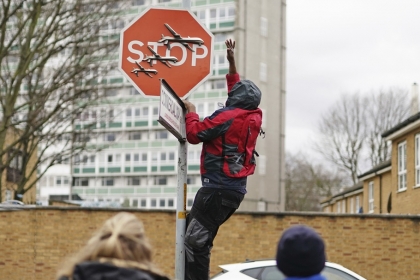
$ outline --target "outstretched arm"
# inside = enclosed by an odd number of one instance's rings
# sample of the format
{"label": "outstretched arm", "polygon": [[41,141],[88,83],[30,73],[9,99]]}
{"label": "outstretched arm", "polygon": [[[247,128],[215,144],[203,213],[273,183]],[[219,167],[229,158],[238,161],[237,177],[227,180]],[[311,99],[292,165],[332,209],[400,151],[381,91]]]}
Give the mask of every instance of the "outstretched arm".
{"label": "outstretched arm", "polygon": [[237,74],[236,66],[235,61],[234,55],[235,41],[232,41],[232,39],[229,39],[225,41],[225,42],[227,49],[227,59],[229,63],[229,75],[232,75]]}

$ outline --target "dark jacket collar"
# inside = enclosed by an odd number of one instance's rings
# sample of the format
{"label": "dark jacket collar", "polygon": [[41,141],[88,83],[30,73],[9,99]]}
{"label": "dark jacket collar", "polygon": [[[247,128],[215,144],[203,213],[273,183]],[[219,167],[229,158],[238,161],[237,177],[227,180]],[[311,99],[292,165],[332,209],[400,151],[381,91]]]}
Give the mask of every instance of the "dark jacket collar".
{"label": "dark jacket collar", "polygon": [[[113,279],[126,280],[170,280],[163,276],[153,274],[153,273],[133,268],[127,268],[119,267],[109,263],[104,263],[93,261],[89,261],[87,262],[83,262],[76,265],[73,274],[73,280],[109,280]],[[69,279],[61,277],[60,280]]]}

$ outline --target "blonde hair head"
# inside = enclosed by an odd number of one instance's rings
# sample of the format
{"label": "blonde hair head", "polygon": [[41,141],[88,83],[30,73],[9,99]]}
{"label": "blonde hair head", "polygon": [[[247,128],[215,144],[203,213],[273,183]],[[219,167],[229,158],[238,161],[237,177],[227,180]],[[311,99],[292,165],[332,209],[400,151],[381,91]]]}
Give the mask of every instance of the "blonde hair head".
{"label": "blonde hair head", "polygon": [[134,215],[126,212],[121,212],[106,221],[102,227],[96,232],[82,249],[72,258],[64,264],[63,268],[59,271],[58,276],[66,276],[71,277],[76,264],[86,261],[91,261],[110,262],[118,266],[125,267],[131,267],[149,271],[155,274],[162,275],[160,271],[156,269],[152,262],[152,248],[146,236],[142,222]]}

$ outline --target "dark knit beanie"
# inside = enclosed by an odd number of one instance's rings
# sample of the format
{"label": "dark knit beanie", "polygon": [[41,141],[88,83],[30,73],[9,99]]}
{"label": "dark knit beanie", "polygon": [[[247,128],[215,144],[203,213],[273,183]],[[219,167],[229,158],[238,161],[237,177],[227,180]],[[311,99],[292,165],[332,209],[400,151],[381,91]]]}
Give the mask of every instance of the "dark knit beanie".
{"label": "dark knit beanie", "polygon": [[281,272],[290,277],[294,276],[301,277],[305,277],[319,274],[325,266],[325,259],[326,261],[324,243],[322,239],[313,229],[306,226],[298,225],[300,226],[294,226],[286,230],[283,234],[278,244],[276,259],[277,266]]}

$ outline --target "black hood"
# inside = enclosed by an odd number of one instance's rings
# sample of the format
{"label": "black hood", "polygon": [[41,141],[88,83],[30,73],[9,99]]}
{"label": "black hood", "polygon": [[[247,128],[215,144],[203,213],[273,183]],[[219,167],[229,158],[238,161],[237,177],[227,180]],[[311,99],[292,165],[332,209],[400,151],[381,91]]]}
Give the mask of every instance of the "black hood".
{"label": "black hood", "polygon": [[261,99],[261,95],[262,95],[260,90],[252,81],[248,80],[241,80],[234,85],[231,90],[228,94],[228,98],[226,102],[226,106],[229,107],[242,108],[240,109],[252,110],[257,109],[260,103]]}
{"label": "black hood", "polygon": [[111,280],[115,279],[124,280],[168,280],[168,278],[162,276],[158,276],[148,272],[133,268],[127,268],[119,267],[109,263],[105,263],[90,261],[92,262],[86,262],[80,263],[76,265],[74,270],[73,277],[74,280]]}

